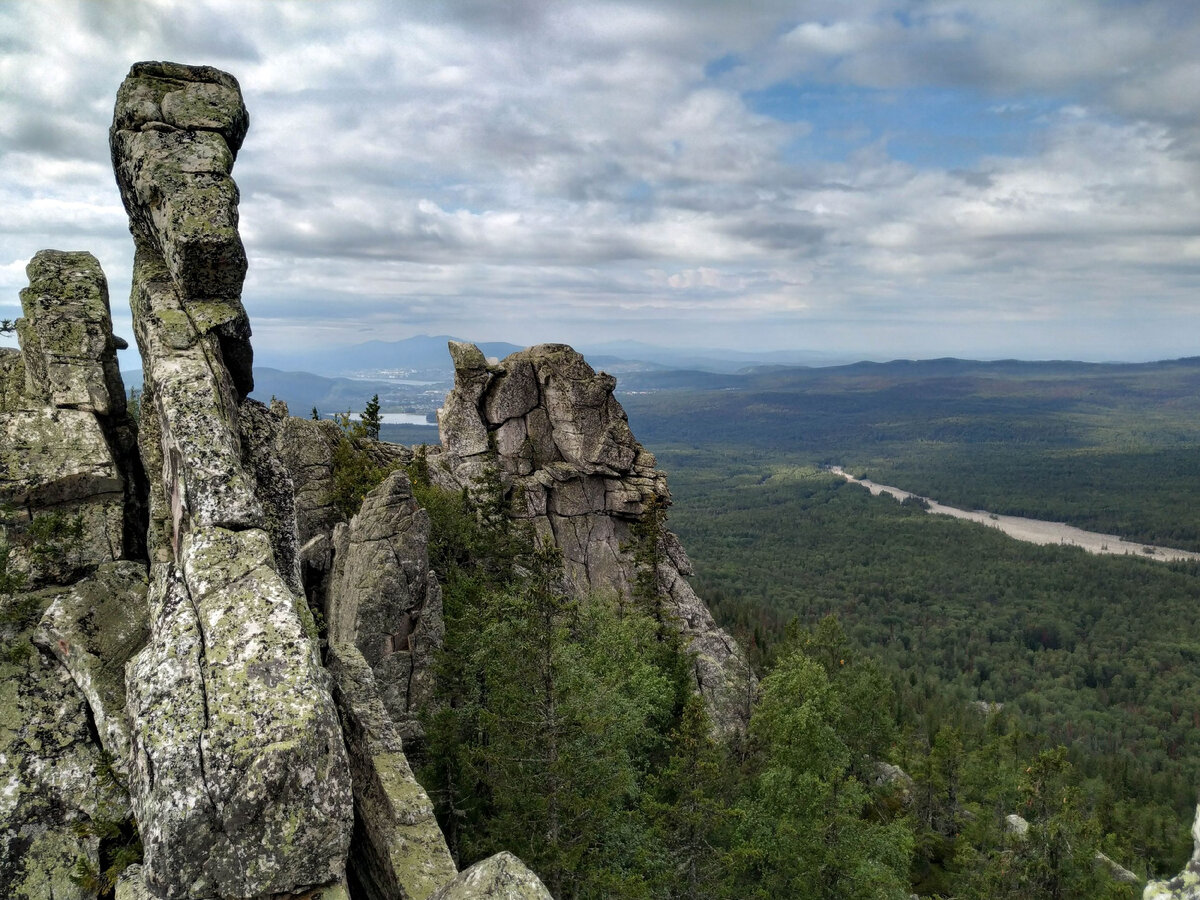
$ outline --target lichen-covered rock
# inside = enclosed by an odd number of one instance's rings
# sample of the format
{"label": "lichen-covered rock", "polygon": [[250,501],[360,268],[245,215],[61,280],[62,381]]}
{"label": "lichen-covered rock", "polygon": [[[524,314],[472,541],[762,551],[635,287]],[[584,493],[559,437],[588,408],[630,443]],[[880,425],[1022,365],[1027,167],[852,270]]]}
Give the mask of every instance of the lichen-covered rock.
{"label": "lichen-covered rock", "polygon": [[423,900],[457,874],[454,864],[434,816],[431,801],[413,776],[403,751],[401,740],[379,698],[378,687],[370,666],[354,646],[332,641],[326,661],[334,680],[334,694],[341,716],[351,762],[356,810],[355,833],[349,857],[349,872],[356,892],[368,900],[384,900],[400,897]]}
{"label": "lichen-covered rock", "polygon": [[125,410],[125,396],[116,355],[116,344],[113,337],[107,283],[98,261],[91,253],[44,250],[36,254],[26,268],[31,284],[20,292],[25,321],[22,325],[22,346],[27,372],[26,395],[57,407],[87,410],[102,415],[119,415]]}
{"label": "lichen-covered rock", "polygon": [[110,135],[110,146],[118,184],[139,247],[153,247],[184,301],[183,311],[200,334],[215,336],[241,398],[253,389],[249,320],[239,299],[248,262],[237,230],[239,193],[230,172],[249,123],[237,81],[230,75],[208,67],[191,67],[173,63],[149,62],[135,64],[119,90]]}
{"label": "lichen-covered rock", "polygon": [[91,822],[123,820],[128,814],[128,799],[107,772],[105,755],[90,733],[88,705],[68,674],[53,658],[39,653],[30,641],[38,621],[56,593],[52,590],[30,594],[0,595],[0,896],[14,900],[84,900],[91,896],[70,879],[76,864],[82,860],[95,867],[99,861],[99,840],[87,827]]}
{"label": "lichen-covered rock", "polygon": [[90,568],[122,557],[125,532],[125,481],[95,414],[88,411],[43,407],[0,413],[0,503],[11,510],[7,518],[13,555],[9,566],[27,575],[26,587],[68,582]]}
{"label": "lichen-covered rock", "polygon": [[178,554],[178,537],[186,518],[200,525],[240,528],[261,527],[266,520],[256,496],[254,477],[245,469],[238,427],[239,417],[236,395],[216,339],[200,333],[183,311],[183,303],[160,258],[149,248],[141,247],[136,251],[131,299],[135,331],[142,358],[148,397],[143,403],[142,416],[156,415],[163,449],[163,474],[165,493],[171,509],[175,550]]}
{"label": "lichen-covered rock", "polygon": [[334,421],[289,417],[284,420],[277,449],[292,478],[298,543],[303,546],[320,534],[331,535],[333,528],[344,519],[333,501],[333,479],[334,451],[342,433]]}
{"label": "lichen-covered rock", "polygon": [[0,413],[13,411],[19,408],[25,400],[26,375],[23,354],[16,348],[0,348]]}
{"label": "lichen-covered rock", "polygon": [[182,573],[169,563],[155,566],[150,593],[151,639],[126,670],[133,746],[131,790],[145,849],[144,878],[156,893],[173,897],[246,897],[299,890],[341,879],[352,824],[349,770],[326,679],[296,609],[297,600],[271,566],[271,546],[265,532],[198,529],[186,536]]}
{"label": "lichen-covered rock", "polygon": [[[636,441],[614,392],[615,378],[593,370],[579,353],[562,344],[542,345],[515,353],[493,366],[474,345],[451,343],[450,349],[456,368],[455,386],[439,415],[442,451],[431,466],[432,477],[447,488],[469,487],[492,464],[519,505],[514,515],[529,521],[541,537],[551,540],[562,551],[566,573],[577,594],[616,592],[628,595],[636,574],[630,549],[633,527],[652,505],[662,508],[671,502],[666,480],[652,455]],[[745,727],[756,682],[743,651],[714,621],[710,613],[683,576],[691,574],[690,562],[675,535],[663,533],[656,575],[669,612],[695,655],[694,678],[717,730],[726,733]]]}
{"label": "lichen-covered rock", "polygon": [[253,474],[256,497],[264,512],[264,527],[270,537],[274,553],[275,566],[292,592],[302,596],[304,592],[299,564],[294,483],[279,450],[283,437],[286,409],[282,417],[256,400],[247,399],[239,405],[239,427],[246,470]]}
{"label": "lichen-covered rock", "polygon": [[433,655],[444,639],[440,588],[428,565],[429,517],[415,500],[404,472],[394,472],[368,494],[358,514],[335,537],[334,571],[326,616],[330,642],[351,644],[359,650],[372,670],[384,705],[406,740],[416,737],[420,728],[416,715],[433,693]]}
{"label": "lichen-covered rock", "polygon": [[552,900],[552,896],[536,875],[511,853],[501,852],[478,863],[465,870],[431,896],[430,900]]}
{"label": "lichen-covered rock", "polygon": [[103,748],[111,757],[114,770],[126,777],[130,750],[128,725],[126,718],[125,664],[145,643],[148,631],[145,597],[147,587],[145,567],[139,562],[121,561],[100,566],[94,574],[66,588],[52,591],[54,595],[33,637],[34,642],[63,665],[87,701]]}
{"label": "lichen-covered rock", "polygon": [[1192,828],[1192,835],[1194,843],[1194,851],[1192,857],[1180,874],[1168,881],[1152,881],[1147,884],[1143,893],[1143,900],[1200,900],[1200,803],[1196,809],[1196,815]]}

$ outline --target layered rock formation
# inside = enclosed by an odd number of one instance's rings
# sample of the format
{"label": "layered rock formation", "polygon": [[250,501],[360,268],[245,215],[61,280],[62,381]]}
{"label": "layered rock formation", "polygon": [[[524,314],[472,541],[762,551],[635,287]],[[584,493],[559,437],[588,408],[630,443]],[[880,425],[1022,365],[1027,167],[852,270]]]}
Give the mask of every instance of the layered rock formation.
{"label": "layered rock formation", "polygon": [[129,815],[129,798],[121,781],[128,757],[123,665],[146,639],[144,552],[144,484],[116,360],[106,279],[92,254],[42,251],[27,266],[31,285],[21,293],[24,316],[16,323],[21,349],[0,351],[0,508],[0,826],[0,896],[74,898],[88,895],[70,876],[77,866],[96,869],[102,862],[98,823],[122,821]]}
{"label": "layered rock formation", "polygon": [[[638,572],[632,555],[633,525],[671,503],[665,475],[657,469],[655,457],[637,442],[629,428],[626,415],[614,395],[615,378],[593,370],[579,353],[562,344],[542,345],[512,354],[493,366],[473,344],[450,343],[456,383],[438,417],[443,450],[430,472],[447,487],[469,487],[488,466],[496,466],[516,507],[515,515],[532,523],[537,533],[562,549],[567,575],[579,596],[594,592],[617,592],[628,596]],[[717,626],[709,611],[684,578],[692,569],[678,538],[664,530],[652,555],[653,579],[670,616],[694,655],[694,680],[718,732],[731,733],[745,728],[756,683],[747,660],[735,641]]]}
{"label": "layered rock formation", "polygon": [[238,192],[229,174],[249,121],[235,79],[212,69],[150,63],[135,65],[119,92],[109,144],[136,247],[131,304],[146,386],[141,417],[153,419],[157,446],[142,445],[155,477],[150,494],[159,525],[151,546],[149,643],[128,667],[129,714],[132,740],[131,795],[145,850],[143,876],[151,893],[172,897],[255,896],[301,890],[342,880],[353,821],[349,767],[326,672],[304,624],[306,611],[285,549],[294,546],[294,522],[279,523],[278,480],[257,477],[275,470],[242,432],[240,406],[251,386],[249,324],[239,299],[246,258],[236,229]]}
{"label": "layered rock formation", "polygon": [[[459,878],[426,796],[405,761],[401,735],[416,732],[414,706],[429,690],[429,661],[441,635],[440,593],[425,552],[429,524],[400,473],[383,481],[349,522],[329,500],[336,456],[345,438],[334,425],[293,419],[246,398],[252,387],[250,326],[239,296],[247,261],[237,230],[238,192],[230,173],[249,122],[236,79],[212,68],[139,62],[119,89],[109,142],[135,245],[131,309],[146,382],[139,429],[128,417],[116,359],[104,275],[90,254],[44,251],[32,260],[18,328],[21,351],[0,350],[0,499],[4,504],[0,570],[0,896],[38,900],[92,898],[126,861],[139,832],[144,858],[118,874],[115,896],[129,900],[212,900],[289,897],[305,900],[424,898],[447,886],[455,897],[549,897],[539,881],[514,858],[499,857],[465,880]],[[408,458],[407,451],[373,444],[362,449],[388,468]],[[312,608],[329,622],[326,659]]]}

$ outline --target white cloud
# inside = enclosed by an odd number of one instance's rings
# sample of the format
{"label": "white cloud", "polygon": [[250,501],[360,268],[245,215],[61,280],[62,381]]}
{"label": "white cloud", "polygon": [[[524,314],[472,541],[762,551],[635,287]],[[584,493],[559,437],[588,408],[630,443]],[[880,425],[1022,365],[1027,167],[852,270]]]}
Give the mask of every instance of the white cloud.
{"label": "white cloud", "polygon": [[[1176,333],[1195,305],[1200,202],[1198,15],[1184,0],[1125,5],[1066,2],[828,2],[424,3],[42,2],[0,4],[0,204],[0,290],[9,298],[23,285],[23,261],[43,246],[92,248],[106,266],[120,318],[132,249],[107,158],[107,127],[116,86],[136,59],[172,58],[227,67],[242,81],[253,124],[234,173],[241,187],[243,236],[252,262],[245,298],[262,345],[296,340],[295,314],[321,341],[447,330],[519,341],[579,334],[610,337],[687,315],[676,333],[783,345],[822,339],[890,340],[937,324],[945,341],[976,342],[967,329],[1034,321],[1069,344],[1069,333],[1051,326],[1084,315],[1115,323],[1109,340],[1120,342],[1120,299],[1133,297],[1177,318]],[[1022,152],[986,152],[965,171],[902,163],[865,123],[847,116],[841,132],[853,150],[840,158],[806,152],[819,135],[800,109],[789,123],[753,111],[743,93],[781,80],[883,90],[903,104],[906,90],[944,89],[1021,120],[1046,110]],[[706,78],[706,67],[723,59],[722,74]]]}

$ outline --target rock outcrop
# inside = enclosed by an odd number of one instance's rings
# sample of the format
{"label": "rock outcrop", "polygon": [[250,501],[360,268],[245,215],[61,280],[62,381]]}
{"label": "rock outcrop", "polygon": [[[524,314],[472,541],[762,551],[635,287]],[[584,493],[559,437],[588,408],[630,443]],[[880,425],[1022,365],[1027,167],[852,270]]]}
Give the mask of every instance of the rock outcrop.
{"label": "rock outcrop", "polygon": [[551,895],[539,879],[518,859],[510,853],[501,852],[466,869],[453,880],[432,895],[431,900],[551,900]]}
{"label": "rock outcrop", "polygon": [[354,645],[372,669],[382,702],[406,741],[419,736],[418,710],[426,708],[433,691],[433,656],[444,638],[441,591],[428,563],[429,516],[414,500],[408,478],[397,470],[367,495],[358,514],[346,525],[338,526],[334,534],[334,572],[326,614],[330,643]]}
{"label": "rock outcrop", "polygon": [[1168,881],[1152,881],[1147,884],[1143,893],[1143,900],[1200,900],[1200,804],[1198,804],[1192,830],[1194,845],[1193,855],[1181,873]]}
{"label": "rock outcrop", "polygon": [[98,823],[125,821],[130,811],[123,780],[128,756],[122,666],[146,640],[144,562],[136,561],[144,551],[144,484],[117,364],[106,279],[92,254],[42,250],[26,267],[31,283],[21,294],[24,316],[16,322],[21,349],[0,354],[0,790],[0,897],[71,898],[88,896],[71,877],[79,866],[94,869],[101,865]]}
{"label": "rock outcrop", "polygon": [[[614,392],[615,378],[593,370],[579,353],[564,345],[550,343],[515,353],[493,366],[475,345],[451,342],[449,349],[455,365],[455,385],[438,417],[443,450],[430,472],[447,487],[469,487],[488,466],[495,466],[517,508],[514,515],[532,523],[538,535],[561,548],[567,575],[581,597],[591,592],[630,593],[638,569],[631,555],[632,527],[652,510],[662,510],[671,502],[665,475],[656,468],[656,458],[636,441]],[[694,656],[694,680],[718,732],[729,733],[745,728],[755,686],[748,662],[733,638],[720,629],[684,577],[692,573],[690,563],[676,536],[664,530],[653,555],[657,590]]]}
{"label": "rock outcrop", "polygon": [[141,417],[152,420],[157,447],[143,440],[146,468],[156,476],[150,490],[154,515],[148,644],[126,668],[132,751],[130,789],[145,851],[142,876],[152,895],[175,898],[248,897],[297,892],[342,881],[353,822],[349,766],[327,673],[321,665],[295,570],[295,527],[283,465],[262,456],[272,437],[262,433],[264,410],[246,409],[245,394],[252,388],[249,323],[239,297],[247,263],[237,229],[237,189],[229,173],[249,123],[236,80],[216,70],[165,63],[136,64],[119,91],[109,143],[136,247],[131,305],[146,387]]}

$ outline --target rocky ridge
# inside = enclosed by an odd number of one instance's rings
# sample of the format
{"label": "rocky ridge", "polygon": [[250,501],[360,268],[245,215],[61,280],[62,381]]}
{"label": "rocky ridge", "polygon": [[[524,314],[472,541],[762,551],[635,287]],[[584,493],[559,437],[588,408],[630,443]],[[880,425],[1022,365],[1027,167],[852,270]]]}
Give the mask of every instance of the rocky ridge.
{"label": "rocky ridge", "polygon": [[[415,705],[428,691],[427,661],[440,639],[440,594],[425,551],[428,524],[399,473],[380,484],[349,522],[324,500],[338,434],[247,399],[253,385],[250,325],[240,298],[247,259],[237,231],[239,194],[230,172],[250,122],[235,78],[216,69],[152,62],[135,64],[118,92],[110,138],[114,169],[136,249],[130,305],[146,380],[138,428],[129,417],[118,370],[104,275],[91,254],[43,251],[31,263],[18,329],[21,351],[0,350],[0,500],[5,505],[0,555],[0,702],[0,895],[29,900],[81,900],[112,888],[121,898],[301,898],[548,897],[544,886],[506,853],[459,874],[403,751],[402,732],[415,728]],[[395,462],[404,452],[375,445],[369,452]],[[324,648],[312,611],[331,623]]]}

